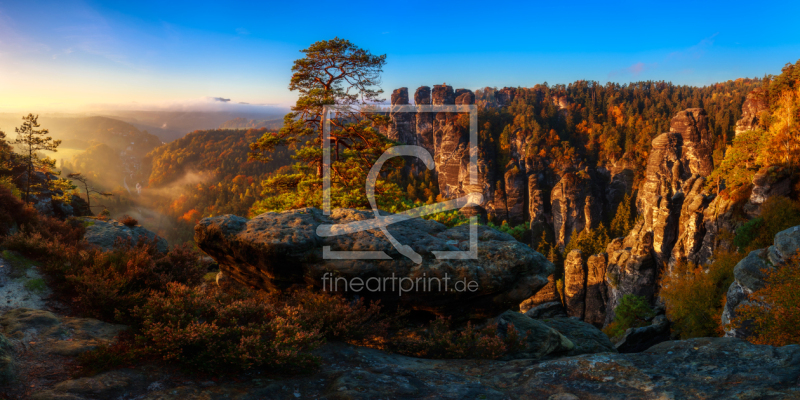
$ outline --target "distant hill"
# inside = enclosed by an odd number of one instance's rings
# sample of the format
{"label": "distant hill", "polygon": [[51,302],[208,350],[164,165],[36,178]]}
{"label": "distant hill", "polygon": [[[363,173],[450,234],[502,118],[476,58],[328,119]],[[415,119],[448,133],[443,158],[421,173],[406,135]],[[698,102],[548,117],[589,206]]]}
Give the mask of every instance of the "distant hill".
{"label": "distant hill", "polygon": [[[142,156],[161,144],[160,138],[145,131],[141,131],[131,124],[115,119],[98,116],[85,117],[40,115],[39,121],[41,128],[48,129],[52,137],[63,141],[61,147],[80,150],[86,149],[98,142],[115,148],[126,149],[131,146],[130,151]],[[14,128],[19,126],[22,121],[21,115],[13,114],[1,114],[0,119],[0,128],[11,138],[15,138]]]}
{"label": "distant hill", "polygon": [[157,148],[147,155],[145,163],[151,169],[149,173],[149,186],[156,187],[166,185],[178,180],[190,172],[195,172],[215,175],[217,179],[231,178],[237,175],[259,176],[291,163],[288,150],[284,148],[278,149],[272,156],[273,160],[269,163],[254,162],[248,161],[249,146],[269,130],[262,128],[245,130],[235,129],[218,129],[192,132],[181,138]]}
{"label": "distant hill", "polygon": [[271,119],[250,119],[242,117],[238,117],[227,121],[223,123],[218,127],[221,129],[241,129],[264,128],[271,130],[279,130],[283,125],[283,118]]}
{"label": "distant hill", "polygon": [[110,111],[104,114],[127,122],[141,130],[146,130],[160,137],[163,142],[170,142],[180,138],[190,132],[198,130],[205,130],[218,128],[227,121],[238,119],[270,120],[280,118],[285,114],[285,110],[262,113],[240,112],[228,112],[172,111]]}

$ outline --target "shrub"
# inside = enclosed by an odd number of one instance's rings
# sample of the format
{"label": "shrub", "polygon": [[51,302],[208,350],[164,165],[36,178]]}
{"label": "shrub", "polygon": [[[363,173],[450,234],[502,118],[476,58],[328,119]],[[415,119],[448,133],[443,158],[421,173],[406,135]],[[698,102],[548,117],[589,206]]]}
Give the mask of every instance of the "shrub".
{"label": "shrub", "polygon": [[476,327],[469,323],[461,330],[451,329],[451,323],[448,318],[438,317],[425,328],[403,329],[392,338],[389,349],[398,353],[417,357],[447,359],[462,358],[496,359],[507,353],[518,349],[524,346],[524,339],[510,325],[507,337],[501,337],[498,333],[497,324],[490,324],[480,328]]}
{"label": "shrub", "polygon": [[505,221],[499,226],[490,222],[486,225],[492,228],[508,234],[512,236],[520,242],[524,242],[524,240],[526,233],[530,232],[529,226],[526,224],[522,224],[512,227]]}
{"label": "shrub", "polygon": [[290,295],[283,301],[289,306],[298,308],[298,313],[304,325],[318,331],[328,339],[336,339],[353,343],[370,343],[380,346],[387,335],[389,326],[396,321],[397,317],[389,318],[380,314],[381,307],[378,302],[366,304],[363,298],[351,301],[340,295],[305,291],[300,291]]}
{"label": "shrub", "polygon": [[734,267],[744,255],[733,251],[725,251],[719,250],[715,255],[715,261],[706,269],[702,266],[696,266],[691,263],[677,266],[671,274],[664,274],[661,285],[660,295],[665,303],[667,316],[673,323],[673,328],[682,340],[697,337],[709,337],[721,335],[720,317],[723,309],[727,291],[734,279],[733,272]]}
{"label": "shrub", "polygon": [[138,221],[135,219],[127,215],[125,215],[118,221],[121,223],[126,226],[130,227],[134,227],[138,225]]}
{"label": "shrub", "polygon": [[[66,285],[73,294],[73,305],[84,313],[97,318],[109,320],[116,319],[120,322],[127,322],[127,311],[138,305],[142,304],[151,293],[165,290],[168,284],[175,283],[193,285],[201,283],[205,270],[199,265],[197,253],[193,253],[185,246],[177,246],[166,254],[158,253],[155,243],[143,241],[134,246],[129,243],[120,243],[110,252],[101,252],[97,250],[85,251],[74,254],[65,262],[70,267],[65,272]],[[115,315],[116,310],[123,312]]]}
{"label": "shrub", "polygon": [[762,209],[761,216],[746,223],[737,229],[734,244],[739,247],[742,251],[747,252],[751,250],[762,248],[772,245],[775,235],[779,232],[793,226],[800,225],[800,204],[782,196],[776,196],[768,199],[762,204]]}
{"label": "shrub", "polygon": [[139,332],[136,336],[137,351],[169,361],[176,361],[194,368],[207,371],[223,368],[243,369],[266,366],[283,369],[304,370],[316,366],[318,359],[306,352],[319,346],[324,339],[318,331],[305,329],[297,322],[299,311],[293,307],[277,308],[262,293],[240,292],[226,293],[212,286],[205,288],[194,288],[171,282],[164,293],[156,293],[141,306],[135,307],[132,312]]}
{"label": "shrub", "polygon": [[615,310],[615,317],[613,322],[606,327],[603,331],[609,337],[614,338],[623,335],[627,329],[644,326],[649,324],[649,320],[654,316],[654,312],[648,303],[645,297],[627,294],[621,298],[619,303]]}
{"label": "shrub", "polygon": [[749,302],[736,309],[736,317],[732,323],[734,327],[740,328],[746,323],[748,328],[754,334],[748,338],[751,343],[776,346],[783,346],[793,344],[800,344],[800,300],[800,256],[794,256],[776,270],[764,269],[766,286],[749,295]]}
{"label": "shrub", "polygon": [[0,185],[0,236],[4,236],[9,234],[14,226],[19,227],[29,224],[34,224],[38,219],[38,215],[35,209],[31,206],[26,204],[16,195],[12,191],[13,185],[10,187],[7,183]]}

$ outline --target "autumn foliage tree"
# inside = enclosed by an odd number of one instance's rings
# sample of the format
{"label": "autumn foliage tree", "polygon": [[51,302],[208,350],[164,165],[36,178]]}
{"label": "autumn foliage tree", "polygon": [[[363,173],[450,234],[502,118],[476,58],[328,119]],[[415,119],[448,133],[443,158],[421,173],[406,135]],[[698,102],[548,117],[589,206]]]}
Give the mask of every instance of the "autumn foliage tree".
{"label": "autumn foliage tree", "polygon": [[738,317],[732,322],[736,326],[742,326],[746,323],[747,328],[754,333],[748,340],[756,344],[779,346],[794,344],[800,344],[800,293],[800,256],[796,255],[777,268],[765,270],[765,286],[749,295],[749,301],[735,310]]}

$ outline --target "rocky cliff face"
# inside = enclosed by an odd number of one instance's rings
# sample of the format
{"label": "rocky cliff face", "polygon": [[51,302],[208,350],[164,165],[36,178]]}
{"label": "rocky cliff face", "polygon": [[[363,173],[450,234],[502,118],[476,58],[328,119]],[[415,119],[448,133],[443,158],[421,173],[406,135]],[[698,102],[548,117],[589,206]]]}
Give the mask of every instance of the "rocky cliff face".
{"label": "rocky cliff face", "polygon": [[405,144],[417,144],[416,127],[415,121],[416,113],[402,112],[395,106],[409,105],[408,89],[404,87],[394,90],[391,96],[391,101],[392,107],[390,113],[390,124],[387,131],[387,137],[398,142]]}
{"label": "rocky cliff face", "polygon": [[[591,255],[589,264],[574,257],[568,258],[565,282],[572,282],[565,290],[564,305],[569,314],[598,325],[613,320],[613,311],[624,294],[638,294],[654,301],[658,271],[667,266],[667,274],[677,263],[692,262],[701,264],[709,262],[714,249],[720,246],[720,232],[736,228],[719,215],[730,215],[732,205],[707,191],[706,177],[713,171],[712,140],[706,112],[698,107],[678,112],[671,121],[669,131],[654,138],[636,200],[638,220],[627,236],[611,242],[605,254]],[[553,233],[556,247],[563,249],[574,235],[587,228],[595,228],[615,212],[618,204],[633,188],[635,166],[622,159],[612,164],[596,167],[578,163],[555,168],[547,161],[528,153],[528,138],[516,132],[509,132],[509,160],[506,166],[494,166],[495,154],[487,149],[479,150],[479,187],[467,188],[464,184],[468,179],[468,131],[456,113],[437,113],[429,123],[441,194],[449,199],[473,191],[480,192],[489,218],[498,223],[507,220],[511,225],[528,224],[532,231],[532,243],[535,247],[544,232]],[[431,104],[472,104],[475,98],[471,91],[436,84],[431,91],[426,87],[418,88],[415,100],[422,105],[430,99]],[[782,192],[786,184],[765,178],[756,183],[752,201],[754,209],[768,194]],[[513,102],[516,92],[512,87],[493,92],[497,106],[506,106]],[[417,113],[415,126],[417,141],[423,144],[427,125],[421,113]],[[755,115],[760,112],[756,97],[750,97],[745,112]],[[569,113],[569,100],[558,96],[552,100],[565,113]],[[394,128],[399,138],[406,121],[399,116]],[[395,97],[401,102],[406,98],[401,88]],[[531,309],[547,302],[529,301]]]}
{"label": "rocky cliff face", "polygon": [[747,131],[757,129],[761,123],[760,119],[763,112],[767,110],[767,104],[764,98],[764,93],[760,90],[755,90],[748,94],[742,108],[742,117],[736,122],[735,133],[737,136],[741,133]]}
{"label": "rocky cliff face", "polygon": [[585,170],[575,172],[567,172],[551,190],[551,204],[553,227],[555,234],[555,244],[561,248],[566,246],[573,234],[578,233],[587,227],[594,228],[601,219],[600,207],[594,196],[593,189],[594,185],[590,176]]}

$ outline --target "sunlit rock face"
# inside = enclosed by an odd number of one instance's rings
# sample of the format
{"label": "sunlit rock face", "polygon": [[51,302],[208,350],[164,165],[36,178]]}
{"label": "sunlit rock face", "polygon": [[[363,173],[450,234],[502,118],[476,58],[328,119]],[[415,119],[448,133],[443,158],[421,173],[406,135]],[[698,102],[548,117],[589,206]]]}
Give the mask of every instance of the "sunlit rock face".
{"label": "sunlit rock face", "polygon": [[767,103],[764,97],[763,91],[759,90],[755,90],[748,94],[742,108],[742,114],[740,119],[736,122],[735,133],[737,136],[744,132],[757,129],[761,126],[762,122],[760,119],[762,113],[768,109]]}

